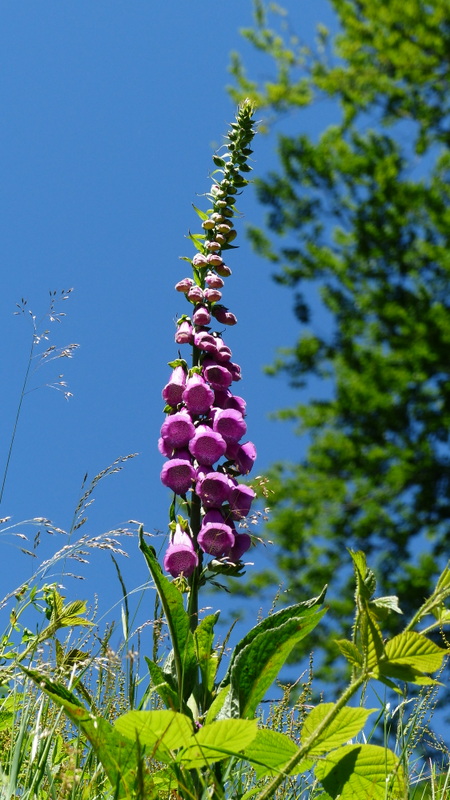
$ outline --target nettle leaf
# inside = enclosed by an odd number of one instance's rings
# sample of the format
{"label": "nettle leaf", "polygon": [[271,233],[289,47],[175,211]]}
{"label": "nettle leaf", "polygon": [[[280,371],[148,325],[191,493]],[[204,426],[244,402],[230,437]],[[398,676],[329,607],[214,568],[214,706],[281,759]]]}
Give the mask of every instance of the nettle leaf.
{"label": "nettle leaf", "polygon": [[[368,717],[376,710],[347,706],[340,710],[336,716],[317,739],[309,755],[319,755],[327,752],[347,742],[359,733],[364,726]],[[301,735],[302,745],[315,733],[319,725],[334,707],[334,703],[322,703],[314,708],[307,716],[304,721]]]}
{"label": "nettle leaf", "polygon": [[410,631],[399,634],[386,643],[385,650],[386,656],[390,662],[403,663],[426,672],[433,672],[441,668],[443,659],[448,652],[446,649],[440,647],[425,636],[416,632]]}
{"label": "nettle leaf", "polygon": [[386,800],[387,795],[392,800],[403,800],[406,795],[406,788],[404,775],[400,764],[393,752],[385,748],[373,745],[365,744],[363,745],[346,745],[330,753],[325,759],[318,762],[315,769],[316,776],[325,790],[333,799],[346,800],[355,800],[355,798],[364,798],[364,800]]}
{"label": "nettle leaf", "polygon": [[256,720],[228,719],[216,721],[203,727],[186,742],[182,750],[177,754],[176,761],[188,769],[202,767],[240,753],[252,742],[257,733],[257,725]]}
{"label": "nettle leaf", "polygon": [[173,761],[173,751],[180,750],[193,735],[193,724],[191,719],[185,715],[172,710],[157,710],[155,711],[131,711],[118,718],[114,723],[114,727],[120,734],[133,741],[139,741],[141,745],[145,745],[151,749],[153,757],[168,763]]}
{"label": "nettle leaf", "polygon": [[363,609],[360,617],[359,626],[359,630],[362,648],[364,652],[366,670],[375,670],[384,656],[384,645],[381,631],[376,620],[369,610],[366,603],[362,603]]}
{"label": "nettle leaf", "polygon": [[353,666],[363,667],[363,657],[362,655],[354,643],[349,640],[343,639],[339,640],[336,640],[336,644],[342,654]]}
{"label": "nettle leaf", "polygon": [[175,667],[181,699],[187,700],[196,681],[197,665],[193,637],[190,627],[189,617],[184,607],[183,596],[176,586],[164,576],[153,548],[149,547],[144,539],[143,528],[141,527],[139,533],[139,546],[144,555],[159,595],[169,629],[173,648]]}
{"label": "nettle leaf", "polygon": [[[269,729],[259,729],[255,738],[249,746],[245,749],[243,757],[250,762],[255,770],[257,779],[267,776],[274,776],[279,774],[287,763],[298,751],[298,747],[289,736]],[[288,774],[293,775],[299,774],[307,770],[311,769],[314,763],[311,759],[304,759]]]}
{"label": "nettle leaf", "polygon": [[396,636],[386,643],[385,650],[385,658],[379,663],[379,674],[384,677],[392,677],[397,679],[422,685],[428,685],[436,682],[425,674],[435,672],[441,668],[444,657],[448,654],[448,650],[440,647],[423,635],[412,631],[407,631]]}
{"label": "nettle leaf", "polygon": [[316,626],[327,610],[323,608],[308,615],[291,618],[279,626],[261,632],[246,645],[240,652],[234,661],[231,673],[231,682],[232,696],[238,699],[241,718],[251,718],[254,714],[256,709],[287,659],[294,646],[311,632]]}
{"label": "nettle leaf", "polygon": [[398,596],[383,596],[385,597],[374,598],[369,604],[369,608],[375,607],[377,610],[386,611],[393,611],[399,614],[403,614],[398,604]]}

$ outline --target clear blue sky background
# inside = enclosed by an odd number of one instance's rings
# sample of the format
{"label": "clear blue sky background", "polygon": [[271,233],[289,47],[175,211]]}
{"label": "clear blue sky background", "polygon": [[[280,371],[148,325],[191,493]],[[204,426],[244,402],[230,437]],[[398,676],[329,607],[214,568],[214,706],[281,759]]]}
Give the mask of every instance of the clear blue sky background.
{"label": "clear blue sky background", "polygon": [[[235,0],[225,5],[202,0],[153,3],[149,0],[50,0],[9,2],[2,3],[0,33],[0,106],[1,212],[0,216],[2,412],[0,416],[0,459],[5,462],[28,356],[31,333],[30,319],[14,316],[15,304],[23,297],[38,318],[47,310],[49,290],[75,289],[61,308],[68,315],[61,324],[51,323],[50,345],[80,344],[73,360],[55,361],[39,370],[30,385],[36,387],[54,381],[62,372],[74,396],[68,403],[59,392],[43,387],[25,397],[0,514],[16,522],[43,515],[63,529],[69,528],[85,472],[92,477],[119,456],[140,453],[122,472],[100,483],[83,532],[94,536],[133,519],[143,521],[146,531],[166,530],[169,496],[158,480],[162,462],[155,443],[163,420],[161,390],[170,372],[167,362],[175,357],[174,320],[187,308],[172,286],[188,272],[179,257],[193,252],[184,235],[198,223],[190,204],[208,207],[197,195],[208,190],[212,155],[235,112],[225,89],[230,50],[240,50],[251,73],[264,79],[271,67],[240,38],[239,29],[252,23],[251,0]],[[290,293],[272,283],[269,265],[254,256],[244,238],[244,222],[259,222],[263,216],[250,186],[239,202],[245,218],[238,224],[240,249],[228,259],[234,275],[226,284],[224,300],[237,315],[240,323],[225,336],[244,372],[239,391],[248,402],[248,434],[258,447],[257,474],[279,459],[296,458],[302,445],[287,424],[269,421],[269,412],[301,399],[282,380],[265,377],[262,366],[272,361],[278,347],[292,344],[297,334]],[[1,597],[66,542],[62,536],[43,536],[34,560],[19,551],[22,541],[5,534],[0,537]],[[99,597],[100,612],[105,612],[120,597],[120,588],[107,553],[97,553],[89,565],[75,565],[85,582],[65,581],[68,596]],[[317,22],[334,23],[326,0],[290,1],[291,22],[300,37],[311,44]],[[148,575],[134,539],[126,542],[130,558],[121,562],[129,590],[145,581]],[[276,165],[275,134],[255,140],[254,175],[262,175]],[[296,117],[297,130],[318,131],[329,122],[329,109],[314,107]],[[32,539],[36,529],[17,528]],[[270,558],[270,551],[263,552],[258,563]],[[214,602],[217,608],[225,603],[223,595]]]}

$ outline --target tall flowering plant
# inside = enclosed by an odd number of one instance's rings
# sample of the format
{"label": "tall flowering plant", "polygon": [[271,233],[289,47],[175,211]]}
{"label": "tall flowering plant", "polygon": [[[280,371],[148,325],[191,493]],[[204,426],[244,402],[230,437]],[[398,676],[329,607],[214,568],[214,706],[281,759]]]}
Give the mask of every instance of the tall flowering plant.
{"label": "tall flowering plant", "polygon": [[251,536],[239,529],[239,522],[249,515],[255,491],[238,479],[251,471],[256,457],[256,449],[251,441],[243,441],[247,432],[245,400],[233,391],[233,385],[241,379],[241,371],[224,339],[224,329],[237,323],[236,317],[222,302],[222,290],[231,270],[223,258],[237,236],[234,222],[237,194],[249,183],[245,176],[251,169],[247,162],[252,151],[250,146],[254,133],[251,104],[247,101],[240,108],[226,138],[223,155],[214,155],[216,180],[208,194],[212,207],[206,212],[195,209],[202,221],[203,233],[189,236],[198,253],[186,260],[192,265],[192,275],[179,281],[174,288],[185,296],[190,310],[178,320],[175,341],[179,346],[191,348],[191,358],[181,357],[170,363],[172,373],[162,392],[165,403],[166,419],[162,425],[158,448],[166,460],[161,472],[161,482],[174,492],[174,501],[170,507],[170,542],[164,558],[164,569],[175,578],[186,579],[188,585],[191,626],[196,627],[198,610],[197,593],[207,571],[241,574],[242,558],[251,545]]}
{"label": "tall flowering plant", "polygon": [[[256,724],[257,709],[290,653],[322,619],[325,590],[320,596],[273,612],[247,632],[231,653],[224,675],[218,675],[224,648],[213,645],[218,612],[198,618],[198,594],[209,573],[242,574],[242,558],[251,545],[251,536],[238,528],[249,513],[256,493],[242,481],[254,464],[256,453],[253,443],[246,439],[245,401],[232,390],[242,375],[222,335],[227,325],[237,324],[234,314],[221,303],[224,281],[232,273],[224,258],[236,236],[234,225],[236,195],[246,185],[252,136],[252,105],[247,101],[242,104],[227,136],[224,155],[214,157],[217,181],[210,187],[211,210],[198,211],[204,232],[189,237],[198,251],[191,260],[192,275],[181,280],[175,288],[185,295],[190,310],[177,321],[176,344],[191,347],[190,365],[183,355],[171,363],[172,373],[162,391],[166,415],[158,447],[165,459],[160,480],[173,492],[169,515],[170,540],[161,566],[141,527],[139,534],[140,549],[146,559],[168,628],[171,648],[166,658],[146,658],[150,684],[138,707],[120,716],[112,723],[100,715],[94,705],[85,706],[86,688],[77,697],[75,672],[71,673],[70,689],[49,678],[46,672],[23,667],[24,654],[16,658],[21,668],[68,716],[91,744],[110,781],[117,800],[251,800],[268,800],[299,775],[294,796],[307,796],[309,781],[302,778],[308,771],[332,800],[353,800],[364,795],[377,800],[406,797],[406,786],[402,760],[390,749],[366,743],[362,731],[373,710],[348,704],[372,678],[397,691],[407,682],[428,687],[438,683],[428,674],[440,669],[448,648],[439,647],[427,634],[449,623],[450,611],[443,602],[450,596],[450,568],[444,570],[433,593],[399,635],[386,641],[379,626],[388,610],[399,611],[396,597],[375,597],[376,580],[362,552],[351,553],[355,575],[355,621],[351,640],[339,639],[335,643],[352,668],[351,681],[334,703],[319,703],[303,716],[299,738]],[[45,632],[75,623],[61,617],[60,601]],[[72,621],[79,603],[67,606]]]}

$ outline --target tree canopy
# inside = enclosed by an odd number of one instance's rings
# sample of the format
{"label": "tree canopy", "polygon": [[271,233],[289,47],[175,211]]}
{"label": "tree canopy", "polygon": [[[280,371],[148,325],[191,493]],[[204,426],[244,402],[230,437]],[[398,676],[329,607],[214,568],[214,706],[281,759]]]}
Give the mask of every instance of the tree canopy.
{"label": "tree canopy", "polygon": [[[307,454],[295,463],[278,463],[271,468],[271,529],[279,546],[278,564],[286,574],[291,592],[300,597],[332,580],[332,603],[329,625],[336,616],[350,623],[351,592],[343,590],[348,580],[346,548],[362,549],[371,556],[383,595],[398,595],[400,608],[407,616],[428,591],[450,549],[450,5],[447,0],[331,0],[340,28],[334,38],[321,26],[314,49],[269,26],[269,11],[262,2],[255,2],[255,27],[243,34],[272,59],[274,78],[262,86],[248,77],[238,55],[232,60],[238,95],[250,95],[273,116],[297,110],[298,135],[278,136],[279,169],[256,182],[259,199],[267,209],[267,232],[253,227],[249,232],[256,250],[277,266],[276,280],[293,289],[299,337],[269,370],[274,374],[284,373],[299,390],[299,405],[278,412],[279,417],[297,421],[299,433],[308,436]],[[315,138],[300,132],[311,105],[325,98],[333,103],[335,122]],[[308,389],[310,379],[325,381],[329,399],[315,399]],[[311,311],[311,288],[319,285],[324,314]],[[328,650],[328,664],[338,651]]]}

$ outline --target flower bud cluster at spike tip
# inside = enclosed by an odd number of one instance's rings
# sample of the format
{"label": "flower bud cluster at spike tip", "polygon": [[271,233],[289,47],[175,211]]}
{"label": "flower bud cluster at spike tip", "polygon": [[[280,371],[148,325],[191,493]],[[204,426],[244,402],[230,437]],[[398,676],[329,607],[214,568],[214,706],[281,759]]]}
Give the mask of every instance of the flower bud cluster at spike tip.
{"label": "flower bud cluster at spike tip", "polygon": [[[171,364],[172,372],[162,393],[168,415],[162,426],[158,449],[167,458],[161,473],[161,482],[173,491],[191,515],[190,524],[181,527],[177,524],[164,560],[164,568],[174,577],[184,574],[187,578],[201,565],[203,552],[229,565],[237,565],[251,544],[250,535],[237,531],[236,524],[249,514],[255,494],[252,488],[238,482],[237,476],[249,474],[256,457],[256,449],[251,441],[242,441],[246,434],[245,401],[231,391],[232,384],[241,379],[240,366],[232,361],[232,352],[213,325],[233,325],[237,323],[235,315],[221,303],[224,279],[232,274],[223,257],[223,250],[232,249],[236,233],[232,219],[235,215],[236,195],[249,181],[243,176],[250,171],[247,160],[252,151],[248,148],[255,132],[252,127],[253,104],[246,100],[240,107],[228,133],[223,153],[214,156],[214,182],[208,195],[213,207],[206,213],[196,210],[202,221],[202,234],[188,235],[198,251],[190,261],[194,276],[181,279],[175,287],[191,306],[190,314],[182,316],[177,325],[175,343],[192,345],[193,358],[191,370],[182,356]],[[173,503],[171,509],[171,525],[175,525]]]}

